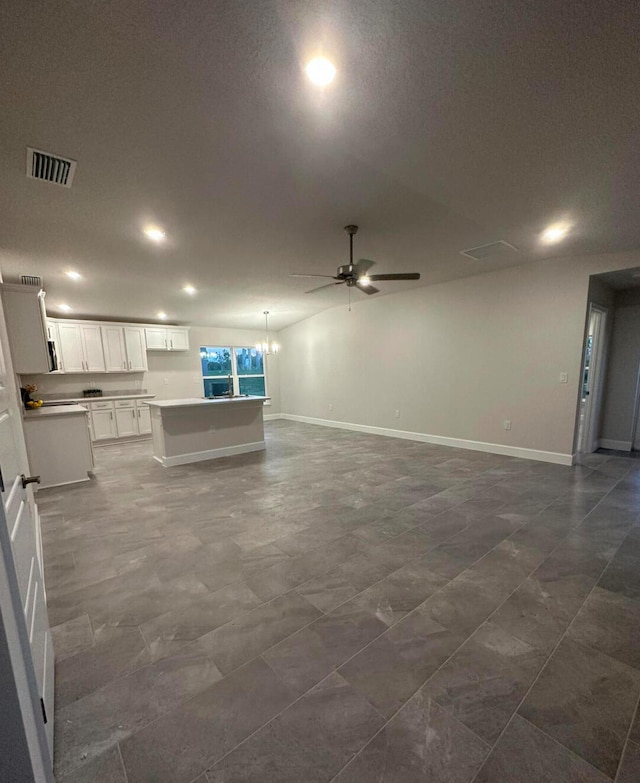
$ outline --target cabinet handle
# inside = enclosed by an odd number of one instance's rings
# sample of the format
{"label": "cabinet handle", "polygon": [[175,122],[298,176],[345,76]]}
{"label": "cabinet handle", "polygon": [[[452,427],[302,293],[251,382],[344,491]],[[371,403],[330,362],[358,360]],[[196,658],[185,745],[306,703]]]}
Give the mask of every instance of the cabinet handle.
{"label": "cabinet handle", "polygon": [[113,412],[110,411],[110,419],[113,420]]}
{"label": "cabinet handle", "polygon": [[131,371],[132,367],[132,363],[133,362],[129,361],[129,368]]}
{"label": "cabinet handle", "polygon": [[173,343],[172,338],[170,342],[171,348],[172,350],[173,348]]}

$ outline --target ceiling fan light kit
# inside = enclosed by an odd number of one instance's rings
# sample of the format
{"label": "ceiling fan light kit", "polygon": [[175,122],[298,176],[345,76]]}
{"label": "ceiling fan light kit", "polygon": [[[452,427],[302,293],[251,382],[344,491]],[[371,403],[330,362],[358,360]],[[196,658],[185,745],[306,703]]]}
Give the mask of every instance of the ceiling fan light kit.
{"label": "ceiling fan light kit", "polygon": [[304,293],[313,293],[337,285],[346,284],[349,290],[349,309],[350,307],[350,289],[354,287],[368,295],[378,293],[380,289],[372,285],[371,282],[389,281],[420,280],[420,273],[412,273],[381,274],[375,275],[369,274],[369,271],[376,263],[366,259],[360,259],[354,264],[353,257],[353,238],[358,230],[358,225],[350,224],[344,227],[349,237],[349,246],[350,250],[349,263],[338,267],[335,275],[320,275],[292,274],[291,277],[317,277],[328,278],[334,281],[309,290]]}

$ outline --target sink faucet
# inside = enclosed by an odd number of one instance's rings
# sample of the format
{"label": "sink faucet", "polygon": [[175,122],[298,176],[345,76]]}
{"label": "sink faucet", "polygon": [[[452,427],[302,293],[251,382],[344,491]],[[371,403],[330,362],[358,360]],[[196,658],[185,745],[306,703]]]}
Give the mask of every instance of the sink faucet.
{"label": "sink faucet", "polygon": [[233,383],[231,374],[229,374],[228,377],[228,390],[227,394],[230,399],[234,396],[233,393]]}

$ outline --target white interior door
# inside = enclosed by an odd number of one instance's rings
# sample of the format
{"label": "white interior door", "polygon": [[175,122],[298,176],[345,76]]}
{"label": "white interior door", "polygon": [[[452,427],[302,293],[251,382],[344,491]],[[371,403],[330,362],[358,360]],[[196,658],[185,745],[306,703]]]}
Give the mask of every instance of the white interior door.
{"label": "white interior door", "polygon": [[19,695],[21,716],[3,716],[3,720],[22,720],[29,750],[35,781],[52,781],[53,735],[53,652],[47,617],[45,589],[43,579],[41,540],[36,506],[24,480],[28,467],[17,396],[8,353],[3,313],[0,306],[0,613],[8,643],[14,677]]}
{"label": "white interior door", "polygon": [[579,444],[579,452],[590,453],[598,449],[600,406],[602,389],[604,362],[606,311],[594,305],[590,305],[589,320],[583,365],[582,394],[580,413]]}

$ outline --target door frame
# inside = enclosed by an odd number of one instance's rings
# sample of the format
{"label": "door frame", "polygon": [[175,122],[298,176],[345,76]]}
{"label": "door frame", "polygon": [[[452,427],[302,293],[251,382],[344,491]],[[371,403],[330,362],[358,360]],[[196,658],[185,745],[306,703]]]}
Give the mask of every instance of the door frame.
{"label": "door frame", "polygon": [[[591,453],[598,448],[598,427],[601,410],[604,373],[606,358],[606,342],[608,315],[608,309],[595,303],[589,303],[581,369],[580,384],[580,408],[581,406],[583,380],[586,367],[589,334],[593,333],[592,349],[589,367],[588,384],[588,395],[584,411],[584,420],[581,427],[579,420],[577,450],[583,453]],[[597,318],[592,332],[591,325],[593,316]]]}

